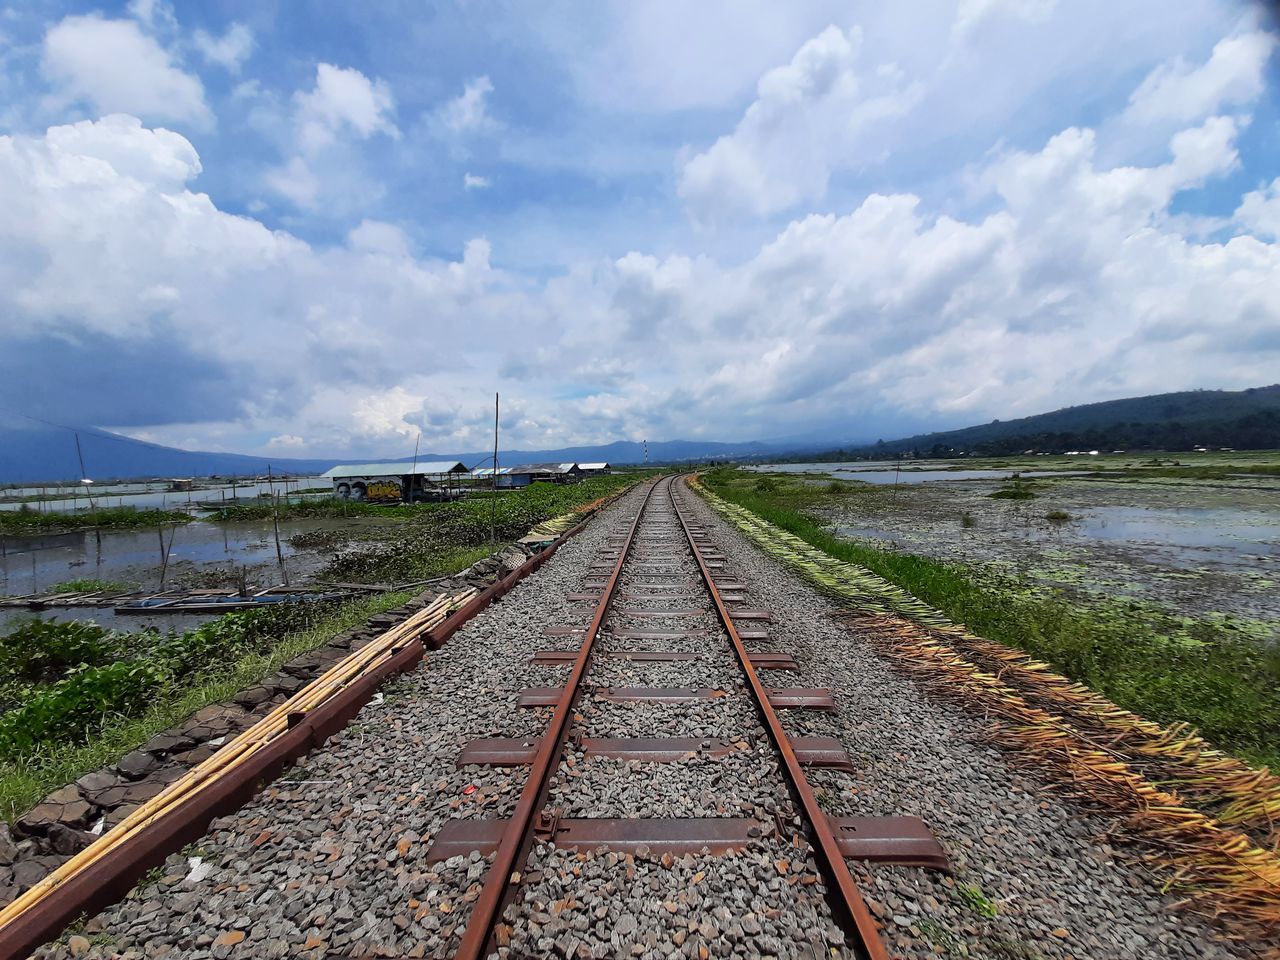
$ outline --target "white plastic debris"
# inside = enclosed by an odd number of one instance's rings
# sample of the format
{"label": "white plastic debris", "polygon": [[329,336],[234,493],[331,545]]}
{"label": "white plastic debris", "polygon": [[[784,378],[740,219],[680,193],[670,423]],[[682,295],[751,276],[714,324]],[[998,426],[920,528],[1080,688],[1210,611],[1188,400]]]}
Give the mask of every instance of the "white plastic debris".
{"label": "white plastic debris", "polygon": [[204,861],[202,857],[196,856],[188,857],[189,872],[186,878],[186,882],[193,884],[203,881],[212,871],[212,866]]}

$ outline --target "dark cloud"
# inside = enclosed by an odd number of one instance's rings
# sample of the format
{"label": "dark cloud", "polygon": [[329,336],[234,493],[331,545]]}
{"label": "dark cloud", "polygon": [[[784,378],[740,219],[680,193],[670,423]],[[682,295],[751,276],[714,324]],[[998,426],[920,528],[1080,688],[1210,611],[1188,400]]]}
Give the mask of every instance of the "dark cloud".
{"label": "dark cloud", "polygon": [[212,422],[233,419],[242,415],[241,392],[230,370],[194,351],[193,347],[168,334],[144,341],[128,340],[86,331],[71,339],[40,333],[25,337],[6,337],[0,355],[0,404],[11,410],[35,413],[42,418],[65,423],[140,426],[185,422]]}

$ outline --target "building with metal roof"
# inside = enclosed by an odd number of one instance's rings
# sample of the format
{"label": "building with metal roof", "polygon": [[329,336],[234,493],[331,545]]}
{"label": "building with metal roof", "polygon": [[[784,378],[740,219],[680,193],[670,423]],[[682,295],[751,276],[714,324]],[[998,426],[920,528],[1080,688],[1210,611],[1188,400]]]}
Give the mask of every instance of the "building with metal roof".
{"label": "building with metal roof", "polygon": [[333,481],[335,495],[340,498],[356,500],[405,501],[451,499],[460,493],[462,485],[459,481],[470,476],[467,466],[459,461],[405,461],[405,462],[339,465],[320,475]]}
{"label": "building with metal roof", "polygon": [[529,478],[521,483],[518,479],[513,485],[523,485],[530,482],[545,481],[565,483],[570,482],[575,482],[581,478],[582,472],[577,463],[533,463],[513,466],[509,468],[508,474],[513,478]]}
{"label": "building with metal roof", "polygon": [[607,462],[600,462],[596,463],[579,463],[578,466],[583,473],[590,473],[594,474],[607,472],[611,470],[611,465]]}

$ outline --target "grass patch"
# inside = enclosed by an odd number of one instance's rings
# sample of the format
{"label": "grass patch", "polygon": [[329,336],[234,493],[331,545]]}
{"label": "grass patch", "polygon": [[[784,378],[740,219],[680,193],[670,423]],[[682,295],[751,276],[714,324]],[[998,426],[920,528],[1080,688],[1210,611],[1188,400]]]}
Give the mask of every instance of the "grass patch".
{"label": "grass patch", "polygon": [[90,578],[68,580],[55,584],[48,588],[48,593],[67,592],[97,592],[112,593],[123,592],[131,589],[132,585],[117,581],[113,581]]}
{"label": "grass patch", "polygon": [[1046,514],[1046,520],[1052,523],[1059,524],[1066,523],[1075,519],[1072,514],[1060,509],[1055,509]]}
{"label": "grass patch", "polygon": [[188,684],[159,690],[146,700],[142,712],[135,716],[110,715],[104,718],[89,740],[82,743],[58,742],[46,744],[36,751],[0,757],[0,816],[9,821],[25,812],[53,790],[118,759],[160,731],[176,725],[204,706],[228,699],[278,670],[285,662],[325,644],[333,636],[364,621],[371,616],[403,604],[412,596],[408,593],[392,593],[348,602],[305,628],[286,633],[267,648],[244,653],[234,661],[201,671]]}
{"label": "grass patch", "polygon": [[25,507],[15,511],[0,511],[0,533],[22,534],[63,532],[94,528],[113,529],[144,529],[170,524],[190,522],[192,518],[184,512],[121,506],[94,510],[84,509],[71,512],[38,512]]}
{"label": "grass patch", "polygon": [[647,474],[636,473],[591,477],[575,484],[536,483],[526,488],[493,495],[484,494],[449,503],[383,506],[375,504],[328,501],[290,505],[290,511],[333,510],[337,516],[352,508],[353,514],[395,519],[403,522],[381,525],[370,533],[376,540],[337,559],[324,570],[324,578],[363,582],[406,582],[434,577],[487,555],[492,548],[490,534],[493,529],[499,546],[523,536],[539,523],[574,512],[595,501],[633,485]]}
{"label": "grass patch", "polygon": [[1030,482],[1016,479],[1011,481],[1003,488],[988,495],[991,499],[1023,500],[1034,499],[1038,495],[1032,490]]}
{"label": "grass patch", "polygon": [[1226,618],[1200,619],[1177,616],[1135,601],[1106,598],[1083,599],[1035,587],[1017,577],[957,566],[917,555],[887,550],[834,535],[814,512],[832,504],[820,486],[779,478],[772,492],[758,492],[756,475],[724,469],[709,472],[703,480],[712,491],[839,559],[863,567],[907,591],[979,636],[1020,648],[1127,709],[1162,724],[1184,721],[1195,725],[1207,740],[1252,762],[1280,769],[1280,647],[1256,641]]}

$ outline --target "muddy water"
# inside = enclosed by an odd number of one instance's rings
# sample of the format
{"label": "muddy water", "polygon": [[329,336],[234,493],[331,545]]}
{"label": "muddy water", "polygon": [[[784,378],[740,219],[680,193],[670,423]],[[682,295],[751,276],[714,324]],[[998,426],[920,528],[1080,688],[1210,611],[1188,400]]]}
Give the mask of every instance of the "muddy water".
{"label": "muddy water", "polygon": [[[1007,479],[1014,475],[1014,471],[1003,469],[979,469],[933,470],[908,467],[898,469],[891,463],[866,461],[845,463],[805,463],[762,465],[745,469],[761,472],[826,474],[834,479],[879,484],[915,484],[936,481],[950,481]],[[1016,475],[1025,478],[1080,475],[1089,471],[1020,471]]]}
{"label": "muddy water", "polygon": [[[317,518],[280,522],[280,549],[284,565],[279,561],[271,522],[216,523],[199,521],[163,528],[164,548],[168,553],[168,563],[164,570],[164,587],[233,584],[238,571],[243,571],[249,585],[304,584],[334,555],[333,543],[368,534],[386,523],[366,518],[335,519]],[[91,532],[62,537],[60,546],[43,549],[22,549],[19,542],[7,542],[0,563],[0,594],[14,596],[35,593],[71,579],[94,579],[125,583],[141,589],[160,589],[162,562],[160,531],[103,531],[100,538]],[[121,625],[193,625],[200,621],[191,615],[149,618],[132,616],[117,618],[107,609],[47,611],[43,616],[56,619],[93,619],[102,624],[119,620]],[[0,608],[0,628],[29,611]],[[322,545],[299,547],[290,542],[300,534],[310,535],[301,542],[313,544],[317,534],[325,534]]]}
{"label": "muddy water", "polygon": [[[297,490],[329,486],[329,481],[316,478],[291,478],[286,481],[253,481],[234,484],[209,482],[194,490],[177,492],[169,490],[167,483],[97,484],[92,489],[92,505],[100,509],[131,506],[139,509],[196,510],[198,501],[226,502],[243,501],[258,503],[260,494],[276,494],[291,500],[314,496],[330,496],[330,493],[298,495]],[[63,494],[73,494],[69,499],[55,499],[24,503],[0,501],[0,510],[18,510],[23,507],[44,512],[72,512],[91,508],[83,489],[68,485],[64,487],[31,487],[7,489],[0,492],[5,497],[49,496]]]}
{"label": "muddy water", "polygon": [[[1280,499],[1272,491],[1206,484],[1108,483],[1068,478],[1036,483],[1037,498],[1020,502],[989,498],[1001,485],[988,482],[934,482],[906,488],[894,499],[882,488],[851,494],[849,506],[830,516],[841,534],[894,549],[960,563],[997,574],[1012,573],[1047,588],[1149,602],[1189,616],[1238,619],[1252,635],[1280,640]],[[1058,510],[1072,519],[1054,523],[1048,515]]]}

